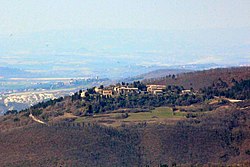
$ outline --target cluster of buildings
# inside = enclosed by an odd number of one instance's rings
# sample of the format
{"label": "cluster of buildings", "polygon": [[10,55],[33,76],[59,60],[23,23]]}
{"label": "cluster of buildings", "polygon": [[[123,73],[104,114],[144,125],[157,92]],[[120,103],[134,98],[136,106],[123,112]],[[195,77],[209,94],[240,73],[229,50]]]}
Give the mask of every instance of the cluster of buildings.
{"label": "cluster of buildings", "polygon": [[164,85],[147,85],[147,92],[151,93],[152,94],[158,95],[161,94],[159,95],[163,94],[163,92],[166,88],[166,86]]}
{"label": "cluster of buildings", "polygon": [[[145,85],[147,86],[147,90],[145,91],[139,90],[138,88],[126,86],[111,86],[103,89],[95,87],[95,92],[102,95],[103,96],[111,96],[120,95],[137,94],[141,93],[143,94],[147,94],[162,95],[167,86],[163,85]],[[87,92],[88,91],[84,91],[81,93],[81,97],[85,97]]]}
{"label": "cluster of buildings", "polygon": [[48,99],[52,99],[57,98],[51,93],[29,93],[31,94],[25,93],[27,94],[20,94],[14,95],[16,94],[10,95],[4,99],[4,103],[7,107],[9,103],[21,103],[30,105],[35,104],[39,102],[41,102]]}

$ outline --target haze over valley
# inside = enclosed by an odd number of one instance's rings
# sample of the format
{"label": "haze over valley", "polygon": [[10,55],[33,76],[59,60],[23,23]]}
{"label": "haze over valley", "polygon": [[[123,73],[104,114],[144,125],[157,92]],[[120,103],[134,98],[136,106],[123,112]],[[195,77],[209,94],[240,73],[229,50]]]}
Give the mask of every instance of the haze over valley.
{"label": "haze over valley", "polygon": [[38,75],[46,77],[82,77],[99,76],[111,78],[121,78],[130,77],[156,69],[170,67],[176,65],[201,64],[206,64],[213,63],[226,66],[249,65],[249,56],[250,46],[249,42],[250,36],[250,32],[249,28],[244,28],[230,29],[226,28],[224,29],[211,29],[187,31],[169,31],[151,30],[109,29],[66,31],[54,31],[30,33],[0,35],[1,37],[0,42],[1,46],[0,51],[1,57],[0,62],[2,66],[21,69]]}

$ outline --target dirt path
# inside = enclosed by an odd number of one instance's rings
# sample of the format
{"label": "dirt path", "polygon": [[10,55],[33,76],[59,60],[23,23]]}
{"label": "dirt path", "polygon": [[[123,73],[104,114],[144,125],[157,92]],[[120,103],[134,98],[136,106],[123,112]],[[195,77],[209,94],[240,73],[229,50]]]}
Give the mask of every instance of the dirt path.
{"label": "dirt path", "polygon": [[39,123],[41,124],[48,125],[46,123],[36,118],[31,114],[33,113],[30,113],[29,117],[34,120],[34,121]]}
{"label": "dirt path", "polygon": [[241,100],[234,99],[223,97],[213,96],[217,99],[224,99],[230,101],[231,103],[235,103],[243,101]]}

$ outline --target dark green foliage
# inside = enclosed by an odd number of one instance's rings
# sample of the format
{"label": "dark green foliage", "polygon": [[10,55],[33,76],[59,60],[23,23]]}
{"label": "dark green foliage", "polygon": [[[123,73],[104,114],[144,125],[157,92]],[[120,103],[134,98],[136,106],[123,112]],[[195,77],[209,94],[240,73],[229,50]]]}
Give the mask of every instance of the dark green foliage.
{"label": "dark green foliage", "polygon": [[20,121],[20,120],[17,116],[15,119],[14,117],[14,122],[16,122]]}
{"label": "dark green foliage", "polygon": [[160,167],[168,167],[168,165],[166,164],[160,164]]}
{"label": "dark green foliage", "polygon": [[34,116],[38,116],[42,114],[44,112],[41,110],[33,110],[32,113]]}
{"label": "dark green foliage", "polygon": [[16,111],[18,110],[9,110],[5,113],[4,114],[4,115],[15,114],[19,113]]}
{"label": "dark green foliage", "polygon": [[89,115],[93,115],[93,109],[92,105],[90,105],[87,107],[86,114]]}
{"label": "dark green foliage", "polygon": [[95,94],[96,92],[95,91],[95,87],[94,87],[87,89],[87,92],[90,94]]}
{"label": "dark green foliage", "polygon": [[196,118],[197,116],[197,114],[192,113],[188,113],[186,116],[186,118]]}
{"label": "dark green foliage", "polygon": [[146,85],[139,81],[134,81],[132,85],[134,88],[137,88],[141,91],[146,91],[147,89]]}
{"label": "dark green foliage", "polygon": [[250,99],[250,79],[248,80],[242,80],[239,82],[234,81],[236,80],[232,80],[233,87],[227,87],[229,86],[225,82],[220,79],[218,82],[213,84],[214,85],[207,88],[202,89],[202,93],[204,93],[208,99],[213,96],[224,96],[228,98],[243,100]]}
{"label": "dark green foliage", "polygon": [[58,102],[64,101],[62,100],[65,98],[61,97],[60,98],[52,100],[51,98],[50,100],[43,102],[41,102],[31,107],[31,109],[45,108],[52,105],[56,104]]}
{"label": "dark green foliage", "polygon": [[238,83],[239,82],[235,82],[235,85],[226,92],[225,91],[225,96],[231,98],[239,99],[241,100],[250,99],[250,79],[248,80],[243,80]]}

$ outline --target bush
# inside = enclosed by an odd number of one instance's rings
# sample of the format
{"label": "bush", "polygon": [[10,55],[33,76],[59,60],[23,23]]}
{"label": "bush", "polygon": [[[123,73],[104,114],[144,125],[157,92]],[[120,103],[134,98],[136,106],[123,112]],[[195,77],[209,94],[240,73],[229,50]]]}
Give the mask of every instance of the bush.
{"label": "bush", "polygon": [[32,113],[34,116],[38,116],[42,114],[43,111],[41,110],[34,110],[36,111],[32,111]]}
{"label": "bush", "polygon": [[248,155],[250,155],[250,149],[249,149],[244,152]]}
{"label": "bush", "polygon": [[18,113],[17,110],[9,110],[3,115],[6,115],[13,114],[13,115]]}
{"label": "bush", "polygon": [[15,119],[14,117],[14,122],[16,122],[20,121],[20,119],[16,117]]}
{"label": "bush", "polygon": [[186,115],[186,118],[196,118],[197,116],[197,114],[189,113]]}
{"label": "bush", "polygon": [[122,113],[122,117],[123,119],[128,118],[129,114],[128,116],[128,113],[124,113],[123,115]]}

